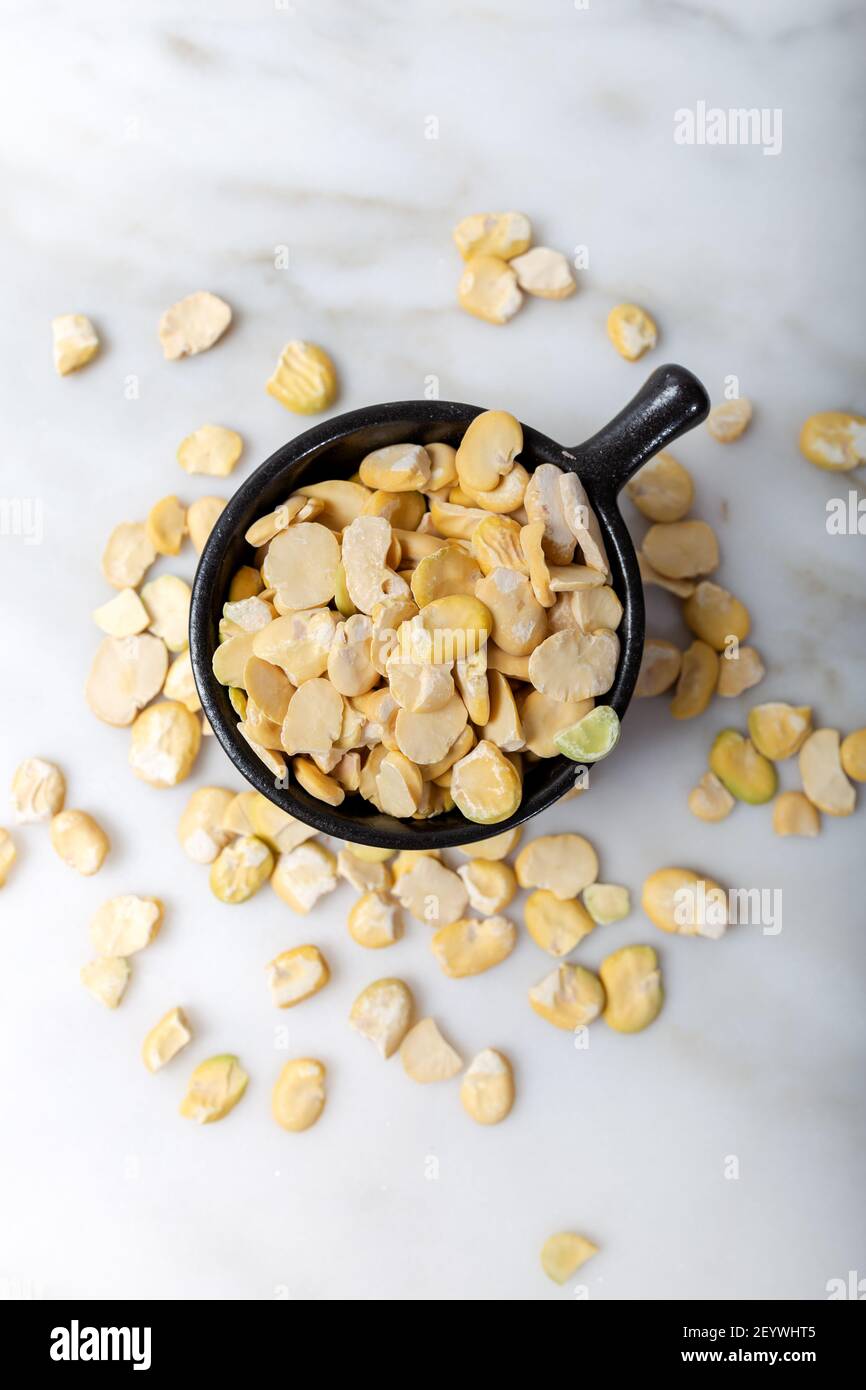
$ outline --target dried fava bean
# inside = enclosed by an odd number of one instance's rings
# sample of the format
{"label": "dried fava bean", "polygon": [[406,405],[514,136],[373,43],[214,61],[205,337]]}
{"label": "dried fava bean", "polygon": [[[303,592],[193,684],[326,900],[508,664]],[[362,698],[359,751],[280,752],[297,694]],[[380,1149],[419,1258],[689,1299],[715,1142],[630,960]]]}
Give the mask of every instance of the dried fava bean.
{"label": "dried fava bean", "polygon": [[281,1070],[272,1092],[272,1115],[278,1125],[290,1132],[301,1132],[310,1128],[320,1117],[325,1105],[325,1088],[326,1068],[319,1060],[311,1058],[297,1058],[286,1062]]}
{"label": "dried fava bean", "polygon": [[500,1123],[511,1111],[514,1101],[514,1082],[512,1068],[507,1058],[498,1050],[487,1048],[477,1054],[470,1063],[461,1082],[460,1099],[466,1113],[479,1124],[488,1125]]}
{"label": "dried fava bean", "polygon": [[86,700],[92,712],[103,721],[117,727],[130,725],[138,713],[163,687],[168,665],[166,646],[161,638],[146,633],[122,638],[106,637],[95,654],[85,688]]}
{"label": "dried fava bean", "polygon": [[273,1004],[280,1008],[290,1008],[318,993],[328,982],[330,974],[327,962],[315,945],[303,945],[280,953],[266,966],[267,980]]}
{"label": "dried fava bean", "polygon": [[[542,523],[544,527],[542,546],[549,563],[559,565],[568,565],[572,560],[576,544],[576,538],[568,524],[563,509],[563,498],[559,487],[564,473],[555,465],[541,463],[534,471],[526,488],[524,503],[530,523]],[[502,563],[510,563],[506,558]]]}
{"label": "dried fava bean", "polygon": [[288,754],[301,753],[327,755],[340,736],[343,717],[343,698],[327,679],[313,679],[302,683],[291,697],[282,727],[282,746]]}
{"label": "dried fava bean", "polygon": [[392,882],[391,872],[386,862],[379,860],[368,860],[361,857],[356,850],[348,848],[339,851],[337,858],[337,875],[347,880],[359,893],[374,892],[385,894],[390,889]]}
{"label": "dried fava bean", "polygon": [[652,1023],[659,1014],[663,1001],[663,992],[657,954],[650,946],[633,945],[621,948],[606,958],[599,967],[599,974],[605,989],[606,1002],[602,1017],[609,1026],[619,1032],[632,1033],[641,1031]]}
{"label": "dried fava bean", "polygon": [[496,670],[517,680],[529,682],[529,656],[515,656],[504,652],[493,641],[488,641],[485,648],[487,657],[488,670]]}
{"label": "dried fava bean", "polygon": [[121,638],[140,634],[149,626],[150,618],[144,606],[133,588],[122,589],[112,600],[93,611],[92,617],[99,628],[108,635],[115,638]]}
{"label": "dried fava bean", "polygon": [[558,701],[539,691],[531,689],[520,702],[520,713],[526,748],[539,757],[555,757],[558,751],[554,739],[561,731],[573,725],[593,708],[592,700]]}
{"label": "dried fava bean", "polygon": [[846,816],[853,812],[856,800],[855,790],[844,773],[840,759],[840,734],[834,729],[819,729],[810,734],[802,746],[799,755],[799,768],[806,796],[820,810],[829,815]]}
{"label": "dried fava bean", "polygon": [[614,631],[619,627],[623,613],[623,607],[614,590],[608,584],[590,589],[573,592],[570,597],[571,606],[578,627],[585,632],[590,632],[599,628],[604,628]]}
{"label": "dried fava bean", "polygon": [[521,837],[522,833],[522,827],[514,828],[483,840],[455,846],[459,852],[473,859],[501,860],[515,848]]}
{"label": "dried fava bean", "polygon": [[577,285],[571,266],[565,256],[560,252],[546,247],[536,246],[511,261],[521,289],[534,296],[554,300],[561,300],[575,292]]}
{"label": "dried fava bean", "polygon": [[462,1068],[462,1060],[459,1055],[446,1041],[432,1018],[423,1018],[406,1033],[400,1046],[400,1056],[405,1072],[412,1080],[424,1084],[447,1080],[457,1074]]}
{"label": "dried fava bean", "polygon": [[408,443],[388,445],[373,451],[365,456],[359,467],[359,476],[362,484],[369,488],[395,493],[414,492],[427,484],[430,478],[431,466],[429,455],[422,445]]}
{"label": "dried fava bean", "polygon": [[[477,651],[455,661],[454,676],[458,691],[466,706],[469,719],[478,726],[485,725],[490,718],[491,700],[491,682],[487,667],[487,643]],[[461,757],[473,745],[469,744],[460,754]]]}
{"label": "dried fava bean", "polygon": [[387,1060],[398,1050],[408,1030],[413,1009],[413,998],[408,986],[403,981],[393,978],[385,978],[373,982],[362,991],[354,1001],[350,1014],[350,1023],[353,1028],[374,1043],[383,1059]]}
{"label": "dried fava bean", "polygon": [[223,608],[223,621],[220,627],[229,632],[237,629],[234,635],[248,634],[260,631],[276,617],[271,603],[257,595],[243,599],[226,602]]}
{"label": "dried fava bean", "polygon": [[[159,500],[151,509],[145,522],[147,538],[157,554],[173,556],[179,554],[187,531],[186,516],[186,508],[175,495],[169,495]],[[115,633],[111,635],[122,635]]]}
{"label": "dried fava bean", "polygon": [[422,609],[412,625],[412,634],[419,646],[421,659],[450,662],[474,654],[486,643],[494,621],[491,612],[479,598],[462,594],[455,594],[433,600]]}
{"label": "dried fava bean", "polygon": [[400,708],[397,713],[394,728],[396,740],[400,752],[412,762],[418,765],[437,763],[444,758],[466,725],[467,717],[466,707],[456,693],[444,706],[430,713],[417,713]]}
{"label": "dried fava bean", "polygon": [[202,709],[202,702],[197,691],[195,677],[192,673],[192,662],[187,651],[176,657],[169,668],[163,689],[165,699],[176,699],[195,715],[196,709]]}
{"label": "dried fava bean", "polygon": [[252,564],[242,564],[237,572],[232,575],[232,581],[228,588],[228,597],[229,603],[238,603],[243,599],[251,599],[262,591],[264,587],[259,570],[253,569]]}
{"label": "dried fava bean", "polygon": [[[528,573],[521,546],[521,528],[518,522],[507,516],[486,513],[472,531],[470,541],[473,553],[483,574],[488,575],[497,568],[513,569],[524,574]],[[537,475],[531,477],[527,489],[527,493]]]}
{"label": "dried fava bean", "polygon": [[759,753],[773,761],[784,760],[798,753],[812,729],[812,712],[810,707],[794,707],[783,702],[770,702],[753,707],[748,716],[748,727],[752,742]]}
{"label": "dried fava bean", "polygon": [[616,306],[611,310],[607,320],[607,331],[609,338],[620,355],[629,361],[636,361],[648,351],[656,346],[658,335],[657,326],[649,314],[637,305],[627,303]]}
{"label": "dried fava bean", "polygon": [[714,823],[725,819],[734,808],[735,799],[715,774],[709,770],[701,777],[700,781],[688,795],[688,808],[695,817],[706,822]]}
{"label": "dried fava bean", "polygon": [[0,889],[4,886],[16,858],[17,852],[12,837],[5,828],[0,827]]}
{"label": "dried fava bean", "polygon": [[754,648],[742,646],[724,654],[718,665],[718,678],[716,691],[721,697],[733,698],[758,684],[766,674],[764,666],[759,654]]}
{"label": "dried fava bean", "polygon": [[706,420],[706,427],[710,434],[720,443],[728,443],[739,439],[750,423],[753,414],[751,402],[746,398],[734,398],[712,408]]}
{"label": "dried fava bean", "polygon": [[248,696],[268,718],[279,724],[284,720],[294,688],[283,670],[279,667],[253,654],[248,660],[243,670],[243,686]]}
{"label": "dried fava bean", "polygon": [[389,751],[381,761],[376,774],[376,786],[378,803],[385,814],[401,817],[410,817],[417,811],[422,799],[424,782],[419,768],[400,752]]}
{"label": "dried fava bean", "polygon": [[488,322],[499,325],[506,323],[516,314],[523,302],[523,296],[517,282],[517,276],[506,260],[490,255],[475,255],[468,260],[458,284],[458,300],[462,308],[471,314]]}
{"label": "dried fava bean", "polygon": [[[245,803],[247,828],[239,833],[253,833],[267,844],[276,853],[288,853],[299,845],[314,837],[316,833],[315,828],[301,822],[257,792],[246,795],[250,798]],[[224,817],[224,823],[229,817],[228,812]]]}
{"label": "dried fava bean", "polygon": [[551,592],[555,595],[562,593],[572,593],[604,586],[605,576],[603,572],[584,565],[575,564],[567,566],[549,566],[549,579]]}
{"label": "dried fava bean", "polygon": [[211,866],[210,879],[211,892],[223,903],[236,904],[247,901],[267,882],[274,870],[274,859],[270,849],[263,841],[254,836],[240,836],[222,847]]}
{"label": "dried fava bean", "polygon": [[[278,534],[289,527],[294,520],[299,517],[304,510],[314,500],[301,496],[293,496],[269,513],[261,517],[249,527],[245,533],[245,539],[248,544],[256,548],[266,545]],[[311,519],[305,516],[305,520]]]}
{"label": "dried fava bean", "polygon": [[335,856],[319,844],[307,842],[288,853],[279,855],[270,884],[279,897],[295,911],[304,914],[308,913],[323,895],[334,890],[337,885]]}
{"label": "dried fava bean", "polygon": [[674,579],[689,579],[712,573],[719,565],[718,541],[713,530],[706,522],[695,520],[660,523],[652,525],[644,538],[643,551],[652,566],[660,575]]}
{"label": "dried fava bean", "polygon": [[280,616],[252,637],[252,655],[281,669],[292,685],[299,686],[306,681],[320,676],[325,672],[336,625],[334,614],[325,609],[312,609]]}
{"label": "dried fava bean", "polygon": [[281,532],[271,541],[262,569],[262,574],[266,584],[275,589],[284,605],[293,610],[306,610],[331,601],[334,597],[338,568],[340,564],[340,547],[333,533],[319,522],[304,522],[296,524]]}
{"label": "dried fava bean", "polygon": [[471,907],[482,914],[492,916],[504,910],[516,894],[518,885],[513,869],[507,864],[501,861],[477,858],[458,868],[457,873],[464,883]]}
{"label": "dried fava bean", "polygon": [[247,791],[234,796],[226,808],[222,820],[222,827],[230,836],[239,835],[249,835],[254,833],[250,817],[252,806],[261,794],[254,791]]}
{"label": "dried fava bean", "polygon": [[461,494],[459,499],[452,495],[451,500],[458,501],[467,506],[473,503],[481,509],[496,514],[514,513],[522,506],[529,477],[528,473],[519,462],[515,462],[507,473],[493,489],[485,491],[470,489],[460,490]]}
{"label": "dried fava bean", "polygon": [[226,504],[226,499],[212,496],[206,496],[195,500],[187,509],[187,523],[189,535],[194,548],[198,554],[202,552],[211,532]]}
{"label": "dried fava bean", "polygon": [[522,796],[522,780],[519,772],[498,748],[487,740],[481,740],[472,750],[454,764],[452,770],[451,794],[457,807],[466,818],[480,824],[492,824],[508,818],[518,810]]}
{"label": "dried fava bean", "polygon": [[163,909],[161,902],[157,899],[129,894],[112,898],[103,903],[90,920],[89,927],[90,940],[96,954],[101,957],[126,957],[148,946],[158,934],[162,923]]}
{"label": "dried fava bean", "polygon": [[181,816],[178,828],[178,839],[187,856],[195,862],[203,864],[211,864],[228,841],[231,832],[223,826],[224,819],[236,797],[231,791],[217,787],[202,787],[193,792]]}
{"label": "dried fava bean", "polygon": [[643,516],[653,522],[670,523],[683,519],[691,508],[694,498],[694,483],[687,469],[668,453],[660,452],[639,470],[635,476],[626,486],[626,492]]}
{"label": "dried fava bean", "polygon": [[452,446],[439,442],[435,442],[424,445],[431,463],[431,474],[422,491],[428,493],[441,490],[454,485],[457,481],[456,460],[456,449]]}
{"label": "dried fava bean", "polygon": [[[395,492],[382,489],[378,489],[372,492],[366,503],[362,515],[382,515],[391,523],[393,532],[401,531],[405,535],[415,535],[415,530],[426,511],[426,502],[420,491],[411,491]],[[430,549],[436,548],[434,543]]]}
{"label": "dried fava bean", "polygon": [[605,694],[612,686],[619,658],[620,644],[616,634],[604,629],[585,635],[576,629],[567,629],[553,634],[538,645],[529,657],[529,678],[534,687],[554,699],[565,701],[582,700]]}
{"label": "dried fava bean", "polygon": [[469,215],[459,222],[453,233],[453,238],[464,261],[475,255],[488,255],[500,257],[506,261],[527,251],[531,243],[531,228],[529,219],[522,213],[512,211],[500,213],[481,213]]}
{"label": "dried fava bean", "polygon": [[142,1045],[142,1059],[148,1071],[154,1073],[159,1070],[177,1055],[192,1039],[192,1033],[187,1016],[182,1008],[176,1007],[169,1010],[147,1034]]}
{"label": "dried fava bean", "polygon": [[560,476],[559,487],[564,517],[581,550],[586,566],[608,577],[610,569],[599,524],[580,479],[575,472],[569,471]]}
{"label": "dried fava bean", "polygon": [[689,869],[671,867],[656,871],[645,880],[642,893],[642,908],[656,927],[666,932],[687,935],[696,935],[715,940],[723,935],[728,925],[728,906],[726,892],[718,883]]}
{"label": "dried fava bean", "polygon": [[452,504],[437,497],[430,497],[430,526],[434,533],[443,538],[470,540],[476,527],[491,514],[481,509]]}
{"label": "dried fava bean", "polygon": [[93,960],[82,967],[79,973],[81,982],[94,997],[110,1009],[117,1008],[125,994],[131,975],[131,966],[124,957],[112,957]]}
{"label": "dried fava bean", "polygon": [[52,321],[53,355],[55,370],[62,376],[75,371],[89,363],[98,353],[100,345],[99,339],[89,318],[82,314],[68,314],[55,317]]}
{"label": "dried fava bean", "polygon": [[840,758],[843,771],[849,778],[859,782],[866,782],[866,727],[850,733],[842,742],[840,750]]}
{"label": "dried fava bean", "polygon": [[808,418],[802,428],[799,441],[801,451],[808,460],[821,469],[832,471],[848,471],[866,461],[866,417],[857,414],[835,411],[816,413]]}
{"label": "dried fava bean", "polygon": [[820,832],[820,815],[816,808],[804,793],[796,791],[782,792],[776,799],[773,808],[773,829],[775,834],[781,837],[795,836],[815,838]]}
{"label": "dried fava bean", "polygon": [[137,588],[148,569],[156,560],[156,552],[148,535],[145,523],[120,523],[111,533],[101,559],[101,569],[104,577],[111,586],[118,589]]}
{"label": "dried fava bean", "polygon": [[154,635],[161,637],[170,651],[177,652],[184,650],[188,645],[189,608],[191,599],[191,588],[185,581],[173,575],[163,575],[144,586],[141,591],[141,598],[151,618],[150,630]]}
{"label": "dried fava bean", "polygon": [[750,616],[744,605],[727,590],[709,581],[701,581],[683,606],[683,616],[687,625],[695,635],[721,653],[733,637],[739,642],[744,641],[750,630]]}
{"label": "dried fava bean", "polygon": [[346,841],[347,848],[356,859],[372,863],[379,863],[391,859],[396,852],[392,849],[355,843]]}
{"label": "dried fava bean", "polygon": [[674,696],[671,703],[671,713],[675,719],[689,719],[702,714],[710,703],[719,678],[720,659],[714,649],[701,640],[695,640],[682,655],[680,672]]}
{"label": "dried fava bean", "polygon": [[436,926],[445,926],[459,919],[467,906],[468,896],[466,888],[458,875],[430,855],[421,854],[408,870],[399,872],[395,864],[393,894],[417,921]]}
{"label": "dried fava bean", "polygon": [[230,638],[221,642],[214,652],[212,660],[212,667],[215,678],[222,684],[232,687],[241,687],[246,666],[251,656],[255,654],[255,639],[261,634],[244,633]]}
{"label": "dried fava bean", "polygon": [[611,752],[619,740],[620,728],[619,718],[612,706],[598,705],[571,725],[559,731],[553,739],[558,751],[573,761],[584,763],[600,761]]}
{"label": "dried fava bean", "polygon": [[520,543],[532,588],[536,598],[541,605],[548,609],[552,607],[556,600],[550,588],[550,573],[542,544],[544,536],[544,525],[541,521],[530,523],[520,529]]}
{"label": "dried fava bean", "polygon": [[520,719],[510,685],[501,673],[493,671],[488,675],[489,687],[489,716],[483,727],[479,731],[482,738],[493,743],[505,753],[519,751],[526,745]]}
{"label": "dried fava bean", "polygon": [[636,698],[654,697],[663,693],[676,681],[679,675],[682,661],[682,652],[672,643],[660,638],[647,638],[644,647],[640,669],[634,693]]}
{"label": "dried fava bean", "polygon": [[587,887],[582,894],[584,904],[597,925],[610,925],[627,917],[631,909],[629,889],[619,885],[595,883]]}
{"label": "dried fava bean", "polygon": [[391,526],[384,517],[359,516],[344,530],[342,540],[342,561],[348,593],[355,607],[364,613],[372,615],[374,607],[391,599],[410,598],[409,585],[386,564],[391,541]]}
{"label": "dried fava bean", "polygon": [[358,898],[349,913],[347,924],[350,935],[357,944],[368,949],[380,949],[394,944],[402,934],[402,926],[394,903],[388,901],[382,893],[375,891],[367,891]]}
{"label": "dried fava bean", "polygon": [[588,1025],[601,1013],[605,1003],[604,990],[597,976],[584,967],[563,963],[558,966],[528,991],[530,1005],[539,1016],[557,1028],[570,1031]]}
{"label": "dried fava bean", "polygon": [[183,439],[177,450],[177,461],[187,474],[198,474],[216,477],[226,477],[232,472],[242,453],[243,442],[239,433],[225,427],[216,425],[203,425]]}
{"label": "dried fava bean", "polygon": [[455,691],[454,680],[447,664],[420,663],[404,660],[398,650],[387,662],[386,670],[390,691],[400,708],[413,713],[429,713],[442,708],[453,699]]}
{"label": "dried fava bean", "polygon": [[235,1055],[223,1054],[209,1059],[195,1068],[189,1082],[187,1092],[179,1108],[181,1115],[202,1124],[215,1122],[227,1116],[242,1097],[246,1089],[249,1078]]}
{"label": "dried fava bean", "polygon": [[245,740],[254,754],[263,764],[275,779],[284,780],[287,775],[287,763],[282,754],[265,748],[257,742],[246,722],[242,722],[237,725],[237,731]]}
{"label": "dried fava bean", "polygon": [[535,596],[528,578],[515,570],[498,567],[476,584],[476,595],[492,617],[491,635],[499,648],[510,655],[519,656],[529,655],[543,642],[547,628],[546,612]]}
{"label": "dried fava bean", "polygon": [[298,489],[298,496],[315,499],[323,504],[321,519],[322,523],[337,531],[343,531],[361,514],[370,494],[368,489],[358,482],[345,479],[333,479],[321,483],[307,484]]}
{"label": "dried fava bean", "polygon": [[63,774],[56,765],[38,757],[25,759],[18,767],[12,779],[11,796],[15,819],[18,824],[48,821],[62,810],[65,798],[66,786]]}
{"label": "dried fava bean", "polygon": [[730,793],[737,799],[752,804],[762,804],[772,799],[777,789],[777,774],[772,762],[757,751],[750,739],[746,738],[735,729],[721,730],[714,740],[709,757],[709,766]]}
{"label": "dried fava bean", "polygon": [[110,848],[108,836],[88,813],[78,810],[63,810],[53,817],[50,824],[50,837],[52,846],[60,858],[68,865],[84,876],[90,876],[98,872]]}
{"label": "dried fava bean", "polygon": [[328,678],[335,689],[345,696],[360,695],[370,690],[378,683],[379,673],[372,664],[370,657],[372,630],[372,620],[367,614],[356,613],[345,621],[337,624],[328,658]]}
{"label": "dried fava bean", "polygon": [[176,360],[186,355],[194,355],[212,347],[224,333],[231,322],[232,314],[229,305],[211,292],[200,291],[191,294],[172,305],[161,317],[159,327],[159,337],[166,360]]}
{"label": "dried fava bean", "polygon": [[516,945],[517,935],[514,925],[506,917],[494,916],[484,919],[460,919],[440,928],[431,939],[431,948],[443,972],[451,978],[464,978],[485,972],[500,963],[510,955]]}
{"label": "dried fava bean", "polygon": [[548,1238],[543,1245],[540,1258],[543,1270],[552,1280],[559,1284],[565,1284],[585,1262],[598,1252],[599,1247],[581,1235],[571,1232],[560,1232]]}
{"label": "dried fava bean", "polygon": [[681,598],[688,598],[693,593],[696,586],[693,580],[681,580],[668,578],[655,570],[643,552],[639,550],[637,555],[640,574],[644,587],[654,585]]}
{"label": "dried fava bean", "polygon": [[539,837],[528,844],[521,850],[515,862],[516,878],[522,888],[546,888],[563,900],[571,899],[597,880],[599,864],[596,853],[589,841],[577,834],[566,833]]}
{"label": "dried fava bean", "polygon": [[566,900],[560,899],[548,889],[537,889],[528,896],[524,909],[524,918],[527,929],[537,945],[554,957],[563,957],[569,954],[597,925],[583,904],[575,898]]}
{"label": "dried fava bean", "polygon": [[183,705],[174,701],[163,701],[142,711],[132,724],[129,764],[134,774],[151,785],[162,788],[175,786],[188,776],[199,750],[201,738],[201,726],[199,720]]}
{"label": "dried fava bean", "polygon": [[334,403],[337,393],[337,378],[333,362],[327,353],[316,344],[301,340],[292,340],[285,345],[272,375],[266,384],[266,392],[293,413],[310,414],[326,410]]}
{"label": "dried fava bean", "polygon": [[473,556],[458,546],[446,544],[421,559],[414,571],[411,582],[412,594],[419,608],[439,598],[454,594],[474,595],[476,584],[481,577],[479,566]]}

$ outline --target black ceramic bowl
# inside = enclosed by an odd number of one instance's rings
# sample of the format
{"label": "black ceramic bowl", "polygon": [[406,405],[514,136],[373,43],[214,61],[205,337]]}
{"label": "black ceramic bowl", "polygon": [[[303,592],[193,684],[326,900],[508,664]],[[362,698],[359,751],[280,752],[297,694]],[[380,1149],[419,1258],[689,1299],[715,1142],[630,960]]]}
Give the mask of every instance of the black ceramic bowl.
{"label": "black ceramic bowl", "polygon": [[[339,415],[299,435],[273,454],[236,492],[220,516],[201,555],[194,583],[190,619],[190,650],[196,684],[207,719],[232,762],[248,782],[278,806],[324,833],[355,842],[400,849],[442,848],[495,835],[534,816],[559,799],[574,783],[575,765],[564,758],[544,759],[525,766],[523,799],[517,812],[508,820],[489,826],[474,825],[456,809],[427,820],[399,820],[381,813],[358,795],[351,795],[336,809],[313,797],[296,783],[280,787],[236,729],[237,719],[226,690],[212,675],[212,655],[218,642],[218,627],[232,574],[252,557],[243,535],[254,520],[275,508],[302,484],[353,475],[365,453],[389,444],[446,442],[456,446],[480,407],[443,401],[410,401],[373,406]],[[633,400],[606,426],[584,443],[567,449],[524,424],[523,465],[530,471],[542,461],[577,471],[600,522],[612,571],[611,583],[625,608],[620,629],[621,653],[614,684],[606,699],[623,719],[639,672],[644,638],[644,611],[642,587],[635,551],[617,505],[617,495],[629,478],[653,455],[706,418],[710,401],[697,378],[681,366],[665,365],[653,372]]]}

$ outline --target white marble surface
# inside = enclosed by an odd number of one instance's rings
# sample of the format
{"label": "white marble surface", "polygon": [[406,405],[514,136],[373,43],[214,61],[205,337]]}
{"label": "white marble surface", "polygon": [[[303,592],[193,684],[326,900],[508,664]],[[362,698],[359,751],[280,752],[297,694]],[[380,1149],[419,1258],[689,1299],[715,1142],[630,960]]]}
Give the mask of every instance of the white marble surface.
{"label": "white marble surface", "polygon": [[[692,863],[732,886],[783,889],[783,931],[738,928],[717,944],[662,937],[640,914],[589,939],[578,957],[592,966],[619,944],[648,940],[661,950],[669,1000],[661,1020],[642,1037],[617,1037],[598,1024],[586,1054],[530,1014],[524,992],[548,964],[529,939],[490,977],[455,984],[439,976],[419,926],[384,958],[366,956],[346,939],[347,889],[303,925],[268,892],[245,908],[221,908],[173,833],[190,785],[234,781],[213,742],[186,787],[157,794],[126,770],[127,734],[95,723],[80,694],[97,636],[88,613],[107,597],[97,559],[110,528],[174,489],[189,499],[221,488],[179,473],[175,444],[205,419],[236,426],[248,442],[238,481],[297,427],[262,389],[282,342],[303,335],[330,347],[342,372],[341,408],[420,395],[433,375],[443,397],[503,406],[567,444],[593,431],[661,360],[678,360],[697,370],[717,399],[730,372],[757,404],[749,437],[725,451],[701,431],[677,450],[698,479],[698,512],[719,527],[723,580],[749,601],[769,673],[760,695],[814,703],[820,720],[847,729],[864,723],[863,537],[827,537],[824,502],[848,487],[798,457],[796,430],[812,409],[863,406],[861,141],[863,20],[847,4],[753,3],[423,3],[163,4],[9,6],[0,66],[4,173],[1,496],[37,498],[44,508],[44,543],[1,540],[4,710],[0,780],[28,753],[55,757],[68,771],[70,804],[91,808],[110,828],[114,852],[97,880],[75,880],[37,827],[19,832],[20,859],[0,906],[0,1045],[4,1141],[0,1145],[0,1289],[4,1294],[343,1299],[564,1299],[538,1270],[537,1249],[550,1231],[576,1226],[604,1248],[584,1272],[589,1297],[824,1297],[826,1280],[863,1266],[862,1119],[863,808],[810,843],[774,840],[767,809],[740,808],[718,828],[693,821],[684,802],[718,728],[743,721],[748,697],[675,727],[662,700],[632,710],[620,750],[588,797],[548,814],[535,830],[578,828],[598,843],[604,876],[638,891],[645,874],[666,862]],[[464,1119],[454,1087],[416,1088],[348,1031],[344,1018],[357,989],[383,971],[404,975],[462,1050],[497,1044],[514,1056],[520,1100],[507,1126],[487,1133]],[[457,311],[451,225],[470,210],[514,206],[530,213],[541,241],[590,250],[578,295],[564,304],[533,303],[504,331]],[[315,1131],[293,1138],[272,1125],[267,1102],[281,1053],[261,969],[276,951],[312,937],[333,960],[333,985],[287,1019],[290,1052],[321,1054],[331,1071],[329,1108]],[[162,895],[167,919],[117,1015],[102,1011],[77,984],[91,910],[121,890]],[[698,103],[783,109],[783,153],[674,145],[673,111]],[[163,307],[200,286],[222,293],[236,309],[232,333],[208,356],[163,364],[154,332]],[[190,1064],[220,1050],[237,1050],[253,1076],[248,1095],[227,1123],[198,1131],[175,1114]],[[106,343],[101,359],[73,380],[53,376],[48,323],[68,310],[91,313]],[[608,307],[624,297],[644,302],[658,316],[664,344],[639,367],[618,360],[603,333]],[[153,1079],[137,1060],[141,1036],[167,1006],[186,1003],[198,1034],[186,1057]],[[650,630],[683,636],[673,604],[653,596]],[[289,270],[273,268],[277,246],[289,246]],[[728,1155],[739,1158],[739,1181],[723,1176]]]}

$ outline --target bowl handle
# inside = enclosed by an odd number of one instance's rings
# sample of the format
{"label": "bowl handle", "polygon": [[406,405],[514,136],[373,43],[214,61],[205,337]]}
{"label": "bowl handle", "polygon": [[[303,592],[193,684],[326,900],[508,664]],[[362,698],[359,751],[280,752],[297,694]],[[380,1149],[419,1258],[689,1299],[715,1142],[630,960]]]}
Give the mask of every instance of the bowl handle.
{"label": "bowl handle", "polygon": [[679,437],[703,421],[708,414],[710,403],[705,387],[688,369],[675,364],[666,364],[656,369],[647,379],[633,399],[606,425],[592,437],[568,452],[573,456],[582,479],[597,494],[607,494],[612,499],[644,463]]}

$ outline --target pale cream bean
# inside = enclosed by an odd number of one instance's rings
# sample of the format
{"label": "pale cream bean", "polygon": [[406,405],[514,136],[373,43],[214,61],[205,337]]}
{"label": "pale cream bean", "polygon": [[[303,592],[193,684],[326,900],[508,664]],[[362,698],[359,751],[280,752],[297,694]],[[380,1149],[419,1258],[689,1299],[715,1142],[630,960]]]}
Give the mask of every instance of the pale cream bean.
{"label": "pale cream bean", "polygon": [[461,1082],[460,1097],[464,1110],[475,1122],[484,1125],[498,1124],[507,1117],[513,1107],[515,1091],[513,1073],[510,1062],[502,1053],[495,1049],[487,1048],[477,1054],[470,1063]]}

